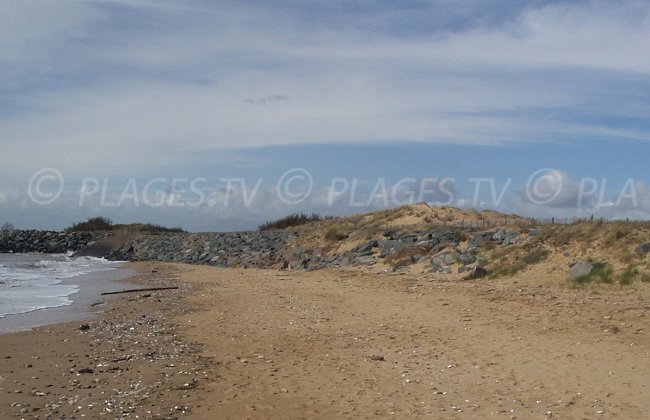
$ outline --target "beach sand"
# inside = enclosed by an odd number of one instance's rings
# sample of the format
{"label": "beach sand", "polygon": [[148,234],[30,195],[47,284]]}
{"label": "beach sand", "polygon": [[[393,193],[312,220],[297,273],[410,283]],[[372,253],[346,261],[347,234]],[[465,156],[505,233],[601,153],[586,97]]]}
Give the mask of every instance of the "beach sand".
{"label": "beach sand", "polygon": [[311,272],[229,269],[157,263],[140,263],[135,266],[143,273],[130,281],[157,286],[179,284],[180,290],[130,294],[114,300],[102,319],[84,321],[90,328],[81,332],[79,322],[43,327],[34,332],[0,335],[0,417],[59,416],[167,418],[363,418],[367,417],[476,418],[643,418],[650,410],[650,327],[648,318],[650,285],[638,283],[626,287],[573,289],[552,276],[529,272],[508,280],[448,281],[433,275],[387,275],[357,271],[325,270]]}

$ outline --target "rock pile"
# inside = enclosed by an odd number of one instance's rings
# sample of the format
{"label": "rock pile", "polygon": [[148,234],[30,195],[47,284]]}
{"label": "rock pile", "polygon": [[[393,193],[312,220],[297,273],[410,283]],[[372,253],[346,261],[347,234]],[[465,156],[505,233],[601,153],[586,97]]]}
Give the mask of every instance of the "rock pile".
{"label": "rock pile", "polygon": [[59,253],[69,251],[80,251],[79,256],[90,249],[98,255],[112,260],[133,261],[156,261],[204,264],[225,267],[283,268],[312,270],[333,267],[368,266],[382,262],[397,270],[407,266],[425,261],[429,271],[446,274],[457,268],[459,273],[466,273],[470,277],[481,277],[488,274],[484,267],[486,261],[481,250],[488,246],[510,246],[533,235],[523,236],[517,231],[501,229],[482,233],[476,229],[440,228],[415,233],[395,230],[385,230],[380,238],[369,240],[342,252],[332,252],[321,246],[295,246],[295,240],[301,235],[297,232],[267,231],[216,233],[121,233],[13,231],[0,233],[0,252],[32,252]]}
{"label": "rock pile", "polygon": [[294,239],[296,235],[284,232],[266,231],[262,232],[204,233],[190,234],[186,233],[144,234],[122,244],[105,255],[105,257],[113,260],[142,261],[152,260],[156,261],[204,264],[226,267],[256,267],[260,268],[279,267],[287,267],[288,263],[282,253],[290,239]]}
{"label": "rock pile", "polygon": [[62,232],[30,230],[8,230],[6,231],[0,231],[0,253],[29,253],[33,252],[48,253],[65,253],[69,251],[75,251],[87,246],[107,236],[109,233],[101,232]]}
{"label": "rock pile", "polygon": [[522,239],[517,231],[508,231],[501,229],[490,232],[476,232],[471,229],[439,229],[423,231],[415,234],[389,230],[383,232],[383,239],[370,240],[344,252],[333,255],[324,255],[320,249],[307,249],[303,247],[294,248],[287,256],[290,268],[317,269],[332,267],[368,266],[383,262],[392,266],[394,270],[427,260],[431,271],[446,274],[451,273],[453,265],[457,265],[460,273],[467,272],[470,277],[475,278],[489,274],[482,266],[485,262],[485,258],[479,254],[479,248],[488,243],[501,246],[511,245]]}

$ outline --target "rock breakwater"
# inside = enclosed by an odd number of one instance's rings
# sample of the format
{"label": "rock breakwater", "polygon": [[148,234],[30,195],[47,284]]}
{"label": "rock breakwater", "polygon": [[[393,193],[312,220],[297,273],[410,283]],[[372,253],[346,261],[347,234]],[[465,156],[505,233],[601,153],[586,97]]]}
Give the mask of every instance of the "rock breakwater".
{"label": "rock breakwater", "polygon": [[71,251],[77,251],[88,246],[97,241],[106,237],[110,233],[102,232],[63,232],[31,230],[9,230],[0,232],[0,253],[65,253]]}
{"label": "rock breakwater", "polygon": [[284,251],[289,241],[298,235],[290,233],[269,231],[265,232],[200,233],[185,233],[143,234],[136,238],[127,241],[107,253],[105,257],[110,259],[132,261],[148,261],[152,260],[168,262],[179,262],[197,264],[205,264],[226,267],[250,267],[267,268],[271,267],[284,268],[288,267],[288,262],[284,255]]}
{"label": "rock breakwater", "polygon": [[313,270],[336,267],[372,266],[381,263],[396,271],[414,264],[424,263],[423,270],[447,275],[457,268],[457,272],[479,277],[488,274],[482,267],[486,262],[484,248],[491,246],[510,246],[527,239],[532,235],[521,235],[514,230],[508,231],[501,229],[489,232],[455,228],[427,230],[414,233],[391,230],[386,230],[375,239],[356,241],[358,245],[339,251],[332,249],[332,244],[313,244],[300,242],[301,234],[297,231],[262,231],[215,233],[192,233],[82,232],[11,231],[0,233],[0,252],[32,252],[55,253],[75,252],[75,255],[88,255],[123,261],[155,261],[210,265],[223,267],[299,269]]}

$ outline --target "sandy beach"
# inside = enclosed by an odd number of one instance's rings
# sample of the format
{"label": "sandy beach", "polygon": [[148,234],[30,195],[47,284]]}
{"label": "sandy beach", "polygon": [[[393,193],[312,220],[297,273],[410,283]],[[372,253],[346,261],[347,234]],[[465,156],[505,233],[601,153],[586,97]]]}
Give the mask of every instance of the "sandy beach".
{"label": "sandy beach", "polygon": [[309,272],[231,269],[156,263],[137,263],[140,274],[130,281],[156,286],[179,285],[179,290],[129,294],[114,300],[101,319],[42,327],[34,331],[0,336],[0,416],[4,418],[34,417],[227,418],[480,418],[643,418],[650,409],[650,386],[648,301],[650,286],[640,283],[621,288],[571,288],[551,274],[534,271],[508,279],[471,281],[443,280],[432,275],[380,274],[354,270],[324,270]]}

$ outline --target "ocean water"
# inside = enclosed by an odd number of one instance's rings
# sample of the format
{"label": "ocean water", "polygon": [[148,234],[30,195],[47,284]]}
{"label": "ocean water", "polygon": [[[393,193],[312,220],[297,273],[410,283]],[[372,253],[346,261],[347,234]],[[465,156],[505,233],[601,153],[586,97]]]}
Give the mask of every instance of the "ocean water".
{"label": "ocean water", "polygon": [[73,304],[74,295],[80,290],[79,284],[75,284],[75,279],[88,274],[116,270],[119,263],[91,257],[73,257],[61,254],[0,254],[0,318],[4,318],[8,315],[26,313],[42,309],[54,308]]}

